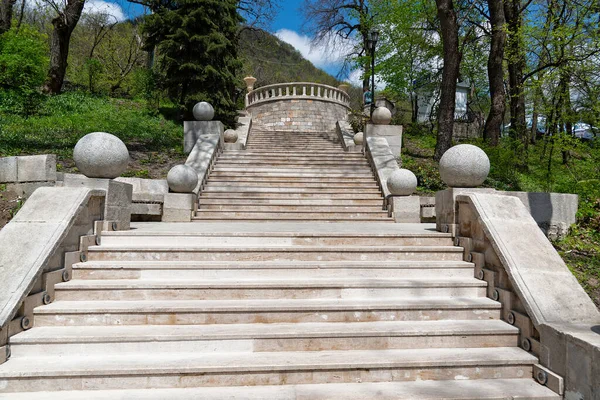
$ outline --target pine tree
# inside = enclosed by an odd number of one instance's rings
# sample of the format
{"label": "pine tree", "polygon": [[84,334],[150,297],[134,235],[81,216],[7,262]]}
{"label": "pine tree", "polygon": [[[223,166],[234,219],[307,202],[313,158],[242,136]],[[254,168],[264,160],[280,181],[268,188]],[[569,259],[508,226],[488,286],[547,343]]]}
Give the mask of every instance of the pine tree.
{"label": "pine tree", "polygon": [[206,101],[212,104],[215,109],[216,117],[227,125],[232,125],[236,114],[235,94],[236,86],[236,72],[241,66],[237,53],[237,34],[242,20],[237,11],[237,0],[180,0],[172,3],[163,2],[161,7],[146,18],[144,29],[147,36],[146,47],[157,50],[157,68],[161,75],[161,82],[168,92],[170,97],[180,108],[180,115],[185,118],[190,118],[193,105],[200,101]]}

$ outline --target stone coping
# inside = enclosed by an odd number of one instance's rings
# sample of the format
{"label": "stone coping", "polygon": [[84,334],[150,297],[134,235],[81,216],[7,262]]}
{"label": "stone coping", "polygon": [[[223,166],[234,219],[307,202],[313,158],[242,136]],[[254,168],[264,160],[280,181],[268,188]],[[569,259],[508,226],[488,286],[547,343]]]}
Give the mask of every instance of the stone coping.
{"label": "stone coping", "polygon": [[374,169],[380,186],[386,200],[391,194],[387,186],[387,179],[393,172],[400,169],[398,162],[391,149],[386,138],[382,137],[367,137],[365,142],[369,161]]}
{"label": "stone coping", "polygon": [[14,316],[23,300],[29,293],[49,262],[55,257],[66,237],[76,224],[85,222],[79,220],[80,216],[84,218],[88,213],[87,205],[92,197],[106,197],[105,191],[79,187],[43,187],[36,190],[13,219],[0,232],[0,327],[6,325]]}
{"label": "stone coping", "polygon": [[[329,102],[340,104],[349,109],[350,107],[350,98],[348,94],[342,90],[328,85],[306,82],[294,82],[290,83],[281,83],[264,86],[253,90],[246,95],[246,108],[250,108],[255,105],[276,101],[285,100],[313,100]],[[300,88],[301,94],[296,93],[298,88]]]}
{"label": "stone coping", "polygon": [[470,204],[492,246],[508,275],[528,314],[536,327],[545,324],[591,324],[600,323],[600,313],[539,227],[527,209],[517,197],[488,193],[466,193],[457,196],[457,201]]}

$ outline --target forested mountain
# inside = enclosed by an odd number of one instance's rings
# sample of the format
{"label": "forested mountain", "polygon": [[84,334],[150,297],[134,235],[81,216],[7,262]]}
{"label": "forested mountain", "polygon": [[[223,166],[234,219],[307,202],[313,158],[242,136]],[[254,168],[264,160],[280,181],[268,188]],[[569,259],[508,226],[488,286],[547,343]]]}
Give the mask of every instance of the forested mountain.
{"label": "forested mountain", "polygon": [[257,85],[263,86],[271,83],[290,82],[314,82],[337,86],[340,82],[330,75],[314,66],[311,62],[307,60],[292,46],[266,31],[253,29],[244,29],[241,33],[239,44],[239,54],[243,61],[242,76],[253,75],[257,80]]}

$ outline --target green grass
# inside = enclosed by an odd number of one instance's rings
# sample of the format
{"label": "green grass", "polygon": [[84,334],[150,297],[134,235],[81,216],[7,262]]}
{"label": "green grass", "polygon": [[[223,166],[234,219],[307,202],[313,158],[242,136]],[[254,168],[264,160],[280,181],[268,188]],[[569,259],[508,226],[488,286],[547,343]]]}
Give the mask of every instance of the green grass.
{"label": "green grass", "polygon": [[0,156],[24,154],[55,153],[59,158],[71,158],[72,150],[78,140],[87,133],[101,131],[112,133],[124,141],[130,149],[138,147],[150,151],[170,150],[182,153],[182,129],[179,124],[147,110],[143,102],[103,97],[97,97],[80,92],[72,92],[56,96],[43,98],[36,113],[28,117],[13,112],[11,100],[0,96]]}
{"label": "green grass", "polygon": [[[520,144],[507,139],[502,141],[498,147],[492,148],[479,141],[470,141],[484,149],[490,158],[491,168],[489,175],[483,186],[500,190],[517,191],[574,193],[579,195],[579,209],[577,215],[577,224],[573,226],[569,235],[562,241],[553,243],[567,265],[596,304],[600,307],[600,178],[600,140],[593,143],[586,143],[573,139],[560,138],[555,142],[549,169],[551,143],[540,142],[529,148],[527,162],[523,163],[524,154]],[[438,164],[433,159],[435,144],[435,136],[422,128],[409,126],[405,133],[402,154],[403,167],[412,170],[417,176],[419,184],[417,192],[424,195],[431,195],[437,191],[446,188],[439,175]],[[561,149],[568,150],[570,156],[567,164],[563,164]]]}

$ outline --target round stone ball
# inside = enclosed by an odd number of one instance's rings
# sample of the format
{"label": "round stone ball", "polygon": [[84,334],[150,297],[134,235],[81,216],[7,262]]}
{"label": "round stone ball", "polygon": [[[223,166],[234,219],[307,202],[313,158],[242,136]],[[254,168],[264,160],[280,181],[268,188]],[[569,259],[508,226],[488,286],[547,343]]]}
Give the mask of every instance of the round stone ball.
{"label": "round stone ball", "polygon": [[377,107],[373,112],[372,118],[372,122],[377,125],[386,125],[390,124],[392,117],[391,111],[388,108],[384,107]]}
{"label": "round stone ball", "polygon": [[206,102],[198,102],[194,107],[192,112],[195,119],[199,121],[211,121],[214,117],[215,112],[212,105]]}
{"label": "round stone ball", "polygon": [[127,168],[129,161],[129,153],[125,144],[117,137],[111,134],[103,132],[94,132],[86,135],[80,139],[74,147],[73,156],[74,162],[81,173],[90,178],[96,178],[113,179],[119,177]]}
{"label": "round stone ball", "polygon": [[231,129],[229,129],[224,132],[224,141],[227,143],[233,143],[237,142],[238,138],[238,134],[235,130]]}
{"label": "round stone ball", "polygon": [[400,169],[394,171],[388,178],[386,183],[389,190],[392,195],[399,196],[408,196],[415,192],[418,183],[417,178],[413,172],[409,170],[405,169]]}
{"label": "round stone ball", "polygon": [[175,165],[168,173],[167,178],[167,182],[169,187],[172,192],[179,193],[192,193],[196,187],[198,183],[198,176],[196,172],[192,167],[185,165]]}
{"label": "round stone ball", "polygon": [[451,148],[444,153],[439,163],[439,169],[442,180],[450,187],[469,188],[476,187],[482,184],[488,176],[490,169],[490,162],[486,153],[478,147],[470,144],[460,144]]}
{"label": "round stone ball", "polygon": [[353,138],[355,145],[362,145],[364,141],[364,134],[363,132],[359,132],[355,134]]}

